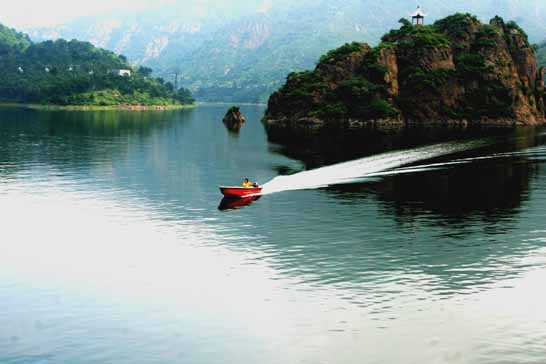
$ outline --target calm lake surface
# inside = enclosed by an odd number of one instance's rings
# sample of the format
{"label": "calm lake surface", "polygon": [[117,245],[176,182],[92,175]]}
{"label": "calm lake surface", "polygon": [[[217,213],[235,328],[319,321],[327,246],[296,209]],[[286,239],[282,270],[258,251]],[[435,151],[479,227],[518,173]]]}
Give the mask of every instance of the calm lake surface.
{"label": "calm lake surface", "polygon": [[[541,129],[520,129],[492,137],[471,136],[455,142],[400,136],[363,140],[358,148],[335,138],[316,148],[281,147],[268,142],[260,120],[265,108],[255,105],[241,108],[249,120],[237,135],[226,130],[221,121],[227,106],[204,106],[191,110],[155,113],[105,112],[42,112],[0,108],[0,364],[113,363],[546,363],[546,137]],[[266,195],[243,208],[220,210],[219,184],[238,184],[244,175],[265,183]],[[359,162],[319,168],[359,157]]]}

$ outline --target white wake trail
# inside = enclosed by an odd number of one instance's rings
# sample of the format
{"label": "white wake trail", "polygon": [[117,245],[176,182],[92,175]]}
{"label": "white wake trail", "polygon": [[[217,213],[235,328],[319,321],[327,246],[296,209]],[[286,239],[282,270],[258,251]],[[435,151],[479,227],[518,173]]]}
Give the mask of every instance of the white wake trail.
{"label": "white wake trail", "polygon": [[441,156],[474,149],[485,146],[489,144],[486,140],[473,140],[475,141],[453,142],[438,144],[406,150],[389,152],[356,160],[319,168],[312,170],[300,172],[293,175],[276,177],[263,185],[262,195],[294,190],[313,189],[325,187],[338,184],[344,184],[358,182],[365,178],[370,177],[378,176],[380,172],[388,171],[400,167],[421,161],[427,160]]}

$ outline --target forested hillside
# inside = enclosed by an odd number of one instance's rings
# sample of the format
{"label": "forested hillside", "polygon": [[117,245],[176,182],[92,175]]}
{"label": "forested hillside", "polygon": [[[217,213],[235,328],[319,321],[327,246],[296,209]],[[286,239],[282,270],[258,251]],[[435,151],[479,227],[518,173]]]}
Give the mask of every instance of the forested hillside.
{"label": "forested hillside", "polygon": [[171,83],[166,83],[161,79],[151,77],[152,70],[148,68],[133,69],[125,57],[103,49],[97,48],[90,43],[75,40],[67,41],[62,39],[37,43],[32,43],[27,36],[0,25],[0,100],[6,102],[41,103],[65,105],[88,105],[107,106],[123,104],[142,105],[171,105],[179,103],[192,103],[192,98],[188,91],[183,89],[177,92]]}

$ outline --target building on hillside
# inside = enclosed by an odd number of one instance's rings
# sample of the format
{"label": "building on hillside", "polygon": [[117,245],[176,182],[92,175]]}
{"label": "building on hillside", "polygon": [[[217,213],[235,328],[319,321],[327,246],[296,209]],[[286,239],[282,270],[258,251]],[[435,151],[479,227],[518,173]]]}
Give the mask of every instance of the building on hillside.
{"label": "building on hillside", "polygon": [[132,75],[132,71],[129,69],[113,69],[115,70],[111,70],[110,74],[111,73],[118,76],[125,77],[129,77]]}
{"label": "building on hillside", "polygon": [[418,6],[416,10],[416,11],[411,14],[410,15],[412,20],[412,24],[417,25],[424,25],[424,19],[426,15],[420,6]]}

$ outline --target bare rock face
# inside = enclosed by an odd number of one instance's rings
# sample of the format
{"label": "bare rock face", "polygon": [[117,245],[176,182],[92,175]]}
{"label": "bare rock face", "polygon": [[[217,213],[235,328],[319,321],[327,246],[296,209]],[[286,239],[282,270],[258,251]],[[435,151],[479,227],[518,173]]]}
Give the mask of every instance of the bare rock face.
{"label": "bare rock face", "polygon": [[398,71],[398,67],[396,54],[393,48],[384,48],[379,50],[378,64],[385,68],[386,72],[385,73],[384,81],[387,86],[388,90],[390,96],[394,98],[399,95]]}
{"label": "bare rock face", "polygon": [[291,74],[282,88],[271,96],[263,122],[269,134],[306,133],[335,128],[347,129],[369,125],[392,124],[434,124],[457,125],[485,124],[494,125],[529,125],[545,123],[544,69],[538,69],[534,51],[524,31],[512,21],[507,23],[497,16],[486,25],[470,14],[456,14],[426,26],[414,26],[401,19],[402,27],[385,35],[381,44],[374,48],[362,43],[348,44],[323,56],[314,71]]}
{"label": "bare rock face", "polygon": [[246,121],[246,119],[243,115],[240,110],[238,106],[232,106],[227,112],[223,119],[223,122],[228,130],[233,131],[239,131],[242,126]]}

